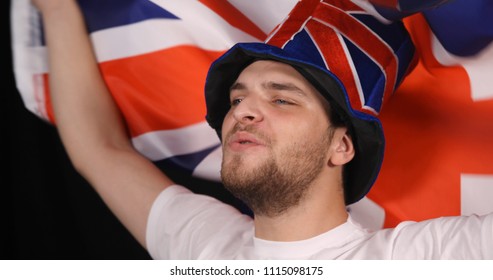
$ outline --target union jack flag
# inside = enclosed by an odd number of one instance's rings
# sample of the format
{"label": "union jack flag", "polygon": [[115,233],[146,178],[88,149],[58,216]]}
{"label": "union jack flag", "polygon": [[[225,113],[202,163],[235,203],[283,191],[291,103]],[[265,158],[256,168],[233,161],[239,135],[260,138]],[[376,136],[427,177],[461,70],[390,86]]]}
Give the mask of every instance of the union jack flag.
{"label": "union jack flag", "polygon": [[[357,75],[360,81],[350,89],[351,102],[356,109],[380,115],[386,138],[386,155],[379,178],[368,196],[377,204],[371,204],[377,215],[377,225],[392,226],[403,220],[419,220],[439,216],[491,212],[493,192],[493,113],[493,43],[493,3],[487,0],[455,0],[435,8],[430,8],[445,1],[387,0],[330,0],[324,9],[338,16],[348,14],[365,25],[372,25],[363,10],[384,21],[402,18],[418,51],[419,62],[394,95],[390,94],[403,73],[395,63],[381,69],[387,80],[381,84],[387,103],[381,113],[382,99],[372,99],[365,86],[371,78],[357,71],[366,67],[377,68],[384,64],[379,58],[383,52],[396,51],[392,42],[395,38],[388,34],[378,34],[377,38],[366,40],[372,33],[363,26],[340,31],[357,34],[355,39],[338,37],[330,34],[316,40],[324,56],[320,58],[331,68],[331,60],[346,53],[371,57],[366,65],[346,65],[339,75]],[[217,135],[204,121],[205,111],[203,91],[207,70],[211,62],[236,42],[265,40],[270,33],[272,42],[283,42],[272,30],[288,15],[297,0],[254,1],[230,0],[153,0],[79,0],[104,78],[124,116],[136,148],[161,167],[179,169],[196,177],[219,181],[220,150]],[[15,78],[26,107],[42,119],[54,123],[49,100],[48,70],[39,16],[28,0],[12,1],[12,36]],[[320,12],[310,24],[308,30],[337,20]],[[421,13],[409,15],[427,9]]]}

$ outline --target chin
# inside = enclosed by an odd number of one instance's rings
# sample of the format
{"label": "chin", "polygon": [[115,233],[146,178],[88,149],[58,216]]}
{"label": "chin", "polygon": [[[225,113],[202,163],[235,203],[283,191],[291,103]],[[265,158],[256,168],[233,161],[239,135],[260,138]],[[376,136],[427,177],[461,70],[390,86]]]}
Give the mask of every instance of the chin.
{"label": "chin", "polygon": [[240,154],[234,153],[230,153],[230,154],[223,157],[223,163],[234,166],[237,168],[246,168],[251,169],[260,166],[262,162],[266,161],[266,156],[264,155],[250,153],[248,154],[244,153]]}

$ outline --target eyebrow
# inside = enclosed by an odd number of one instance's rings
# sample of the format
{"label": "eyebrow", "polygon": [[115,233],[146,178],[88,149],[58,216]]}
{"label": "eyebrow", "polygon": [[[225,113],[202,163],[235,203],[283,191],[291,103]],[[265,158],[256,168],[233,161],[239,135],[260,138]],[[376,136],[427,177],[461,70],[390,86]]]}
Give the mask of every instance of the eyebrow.
{"label": "eyebrow", "polygon": [[239,82],[235,82],[230,88],[230,91],[235,90],[241,90],[246,88],[246,87],[243,83]]}
{"label": "eyebrow", "polygon": [[[262,84],[262,87],[266,89],[270,89],[275,90],[284,91],[296,93],[303,96],[307,96],[305,92],[295,85],[291,83],[282,83],[270,81],[271,82],[266,82]],[[240,82],[235,82],[230,88],[230,92],[233,90],[243,90],[247,88],[246,85]]]}
{"label": "eyebrow", "polygon": [[272,89],[276,90],[292,92],[297,93],[301,95],[306,96],[306,93],[298,87],[295,85],[291,83],[282,83],[272,82],[268,82],[264,84],[263,83],[263,87],[267,89]]}

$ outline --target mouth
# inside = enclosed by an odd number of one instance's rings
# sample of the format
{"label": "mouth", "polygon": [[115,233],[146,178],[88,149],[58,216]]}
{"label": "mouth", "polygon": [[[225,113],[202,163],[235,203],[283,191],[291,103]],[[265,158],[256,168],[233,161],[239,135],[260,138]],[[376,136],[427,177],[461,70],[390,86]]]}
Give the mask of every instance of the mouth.
{"label": "mouth", "polygon": [[241,131],[240,131],[233,134],[228,141],[227,144],[230,149],[234,151],[243,151],[246,149],[256,147],[261,147],[266,145],[259,139],[252,134],[247,132]]}
{"label": "mouth", "polygon": [[238,143],[243,144],[252,144],[256,143],[248,140],[241,140],[239,141],[238,142]]}

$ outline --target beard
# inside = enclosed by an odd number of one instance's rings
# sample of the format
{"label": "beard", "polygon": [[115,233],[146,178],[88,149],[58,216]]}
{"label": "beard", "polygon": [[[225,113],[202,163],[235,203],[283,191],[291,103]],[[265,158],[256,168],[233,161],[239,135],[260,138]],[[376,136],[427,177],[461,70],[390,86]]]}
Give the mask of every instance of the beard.
{"label": "beard", "polygon": [[265,160],[259,161],[257,166],[251,168],[245,167],[242,155],[234,155],[228,163],[223,160],[221,171],[221,176],[226,189],[249,206],[256,215],[271,217],[279,216],[300,203],[307,194],[310,186],[322,171],[326,163],[326,153],[330,142],[332,129],[331,128],[323,134],[321,139],[307,139],[302,142],[294,142],[286,148],[279,152],[277,159],[271,151]]}

